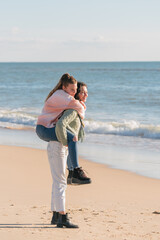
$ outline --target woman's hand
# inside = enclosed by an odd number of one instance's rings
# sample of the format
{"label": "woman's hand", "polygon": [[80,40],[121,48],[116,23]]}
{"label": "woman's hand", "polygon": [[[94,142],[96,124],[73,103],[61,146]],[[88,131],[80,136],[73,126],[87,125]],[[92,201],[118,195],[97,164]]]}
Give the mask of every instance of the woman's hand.
{"label": "woman's hand", "polygon": [[73,141],[76,142],[78,141],[78,137],[76,136],[74,136]]}

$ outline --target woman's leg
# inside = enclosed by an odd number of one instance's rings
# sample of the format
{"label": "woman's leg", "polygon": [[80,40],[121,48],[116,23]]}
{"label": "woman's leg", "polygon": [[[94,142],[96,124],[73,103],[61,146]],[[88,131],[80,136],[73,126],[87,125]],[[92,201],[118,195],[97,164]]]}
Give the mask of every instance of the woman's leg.
{"label": "woman's leg", "polygon": [[67,160],[67,164],[69,164],[69,170],[76,168],[80,167],[79,166],[78,159],[78,155],[77,142],[74,142],[73,140],[74,136],[71,132],[67,130],[67,137],[68,147],[69,155]]}
{"label": "woman's leg", "polygon": [[57,136],[56,138],[55,127],[49,128],[47,128],[41,125],[37,125],[36,128],[36,132],[40,139],[48,142],[51,141],[58,141]]}
{"label": "woman's leg", "polygon": [[48,158],[50,166],[53,181],[52,188],[52,192],[51,207],[51,211],[55,211],[57,212],[64,213],[65,211],[65,198],[66,182],[65,171],[66,167],[67,153],[68,155],[67,147],[63,146],[61,143],[53,141],[50,141],[48,144],[47,148]]}
{"label": "woman's leg", "polygon": [[67,163],[69,163],[69,174],[67,178],[67,183],[70,184],[74,183],[79,184],[87,184],[91,183],[91,179],[87,177],[87,176],[83,170],[83,169],[79,167],[78,159],[77,146],[77,142],[74,142],[73,139],[74,135],[69,131],[67,131],[67,135],[68,145],[69,154],[68,158]]}
{"label": "woman's leg", "polygon": [[[64,227],[69,228],[78,228],[78,226],[69,222],[68,214],[65,214],[65,196],[66,184],[65,171],[66,167],[67,151],[67,147],[63,146],[60,142],[50,141],[48,144],[47,150],[50,167],[53,180],[52,191],[52,195],[51,210],[54,211],[53,215],[58,216],[58,219],[54,219],[57,221],[52,222],[51,220],[51,224],[57,224],[57,227],[62,228]],[[53,221],[53,216],[52,219]]]}
{"label": "woman's leg", "polygon": [[69,155],[68,154],[67,161],[68,170],[73,170],[74,169]]}

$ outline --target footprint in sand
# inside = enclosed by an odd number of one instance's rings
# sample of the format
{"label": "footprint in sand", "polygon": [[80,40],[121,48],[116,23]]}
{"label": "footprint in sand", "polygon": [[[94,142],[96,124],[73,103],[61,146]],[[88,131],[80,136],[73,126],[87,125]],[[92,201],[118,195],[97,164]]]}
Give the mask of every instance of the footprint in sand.
{"label": "footprint in sand", "polygon": [[154,211],[153,214],[160,214],[160,212],[156,211]]}
{"label": "footprint in sand", "polygon": [[92,213],[92,215],[99,215],[99,213]]}

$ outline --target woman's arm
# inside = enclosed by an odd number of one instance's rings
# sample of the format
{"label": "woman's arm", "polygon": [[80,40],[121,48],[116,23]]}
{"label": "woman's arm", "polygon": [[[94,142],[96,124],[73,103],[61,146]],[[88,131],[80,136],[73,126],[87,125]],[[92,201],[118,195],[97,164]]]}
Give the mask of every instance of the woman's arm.
{"label": "woman's arm", "polygon": [[73,98],[71,102],[69,104],[67,108],[70,109],[72,109],[76,110],[81,118],[82,119],[84,119],[85,115],[85,113],[86,107],[84,103],[80,101]]}
{"label": "woman's arm", "polygon": [[[56,124],[56,130],[55,128],[57,138],[59,142],[60,142],[64,145],[68,145],[67,142],[67,128],[70,124],[72,122],[76,119],[78,115],[77,111],[73,110],[74,109],[70,109],[65,111],[64,112],[62,116],[58,121]],[[76,124],[75,122],[75,126],[76,128]]]}

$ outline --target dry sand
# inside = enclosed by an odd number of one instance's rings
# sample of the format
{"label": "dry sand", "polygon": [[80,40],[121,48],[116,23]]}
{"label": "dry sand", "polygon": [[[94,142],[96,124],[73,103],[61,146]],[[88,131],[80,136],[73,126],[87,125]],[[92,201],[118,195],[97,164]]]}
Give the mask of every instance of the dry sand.
{"label": "dry sand", "polygon": [[138,240],[142,239],[149,240],[156,240],[160,239],[160,214],[153,214],[154,211],[160,212],[160,180],[143,177],[129,172],[109,168],[105,165],[93,163],[86,160],[79,160],[82,167],[87,170],[88,174],[92,179],[92,184],[84,185],[68,186],[66,193],[66,207],[70,215],[72,222],[79,225],[79,229],[58,229],[50,224],[52,214],[50,211],[51,185],[51,176],[46,151],[21,147],[7,146],[0,146],[0,240],[37,240],[42,239],[55,240],[59,239],[94,240],[112,239],[121,240]]}

